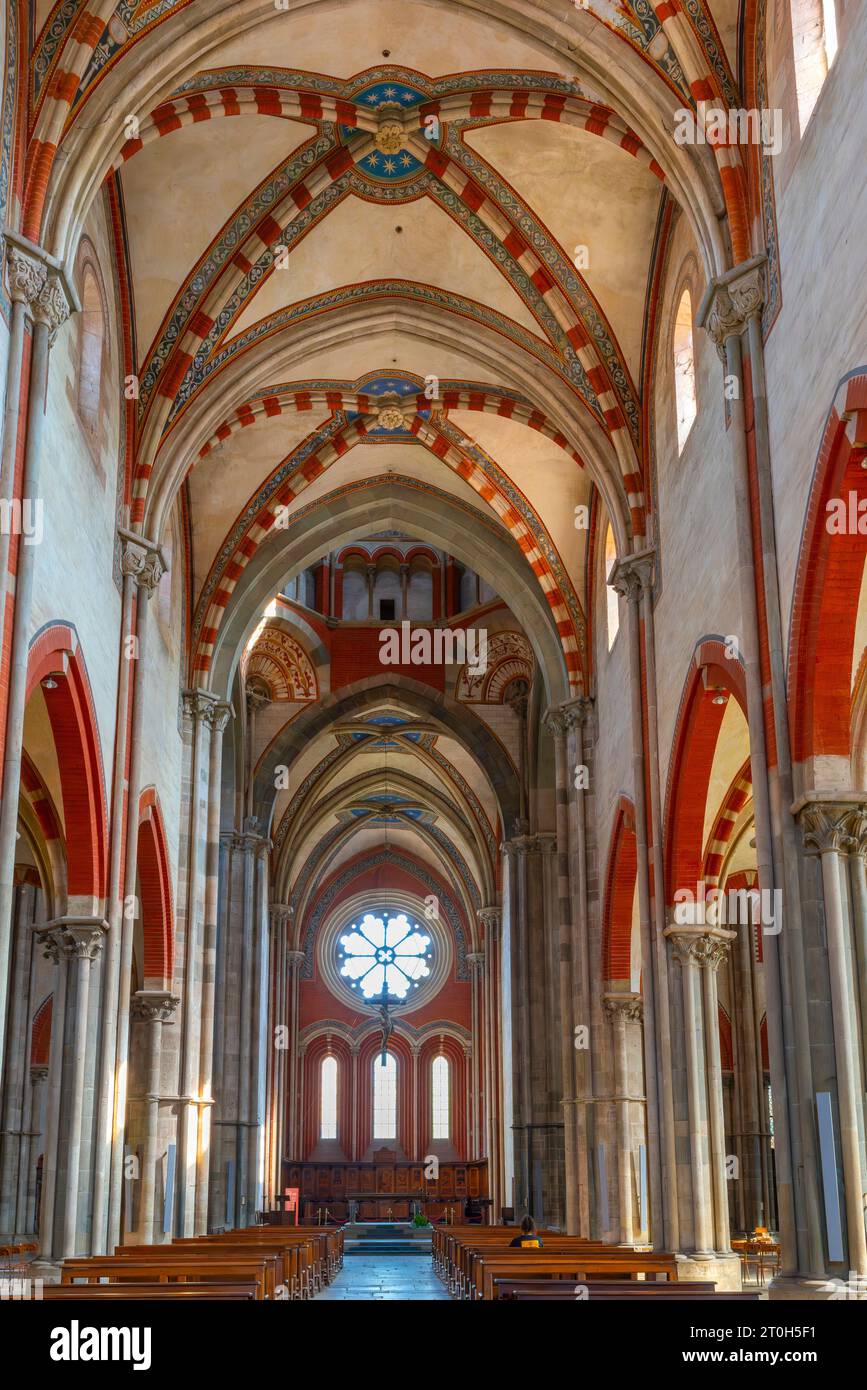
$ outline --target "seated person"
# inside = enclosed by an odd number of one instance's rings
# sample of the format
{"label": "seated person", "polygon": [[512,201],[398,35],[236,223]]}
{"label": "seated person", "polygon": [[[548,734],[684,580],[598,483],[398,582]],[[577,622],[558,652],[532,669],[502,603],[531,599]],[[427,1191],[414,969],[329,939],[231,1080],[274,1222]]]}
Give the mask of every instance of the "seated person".
{"label": "seated person", "polygon": [[535,1249],[543,1249],[543,1243],[537,1233],[534,1219],[528,1215],[521,1221],[521,1233],[510,1242],[510,1248]]}

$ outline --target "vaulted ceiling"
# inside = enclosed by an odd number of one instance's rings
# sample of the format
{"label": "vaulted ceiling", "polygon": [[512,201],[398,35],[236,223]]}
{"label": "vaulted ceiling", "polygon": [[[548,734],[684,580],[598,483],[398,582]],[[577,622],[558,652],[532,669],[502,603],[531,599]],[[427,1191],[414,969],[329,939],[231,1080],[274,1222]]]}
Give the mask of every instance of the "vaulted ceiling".
{"label": "vaulted ceiling", "polygon": [[[212,678],[224,633],[248,634],[283,552],[299,557],[318,517],[366,494],[404,498],[445,535],[475,524],[480,540],[476,566],[504,597],[520,583],[536,591],[560,666],[552,676],[536,623],[525,623],[552,694],[576,693],[586,676],[587,536],[572,520],[596,484],[623,548],[644,544],[647,498],[641,403],[648,299],[661,208],[670,196],[688,216],[709,274],[746,255],[745,184],[736,152],[680,147],[672,138],[675,110],[706,95],[735,102],[737,0],[651,6],[642,0],[506,1],[348,0],[340,5],[289,0],[88,0],[86,8],[39,2],[23,227],[58,256],[69,255],[101,188],[111,210],[120,279],[128,285],[128,367],[137,377],[129,520],[135,528],[160,537],[184,489],[192,581],[190,675],[201,686]],[[417,800],[450,826],[453,842],[471,860],[479,827],[436,778]],[[377,818],[335,774],[328,789],[331,822]],[[416,796],[417,749],[406,766],[396,754],[393,771],[408,809]],[[305,766],[340,741],[333,730],[305,753]],[[459,753],[440,738],[447,761]]]}

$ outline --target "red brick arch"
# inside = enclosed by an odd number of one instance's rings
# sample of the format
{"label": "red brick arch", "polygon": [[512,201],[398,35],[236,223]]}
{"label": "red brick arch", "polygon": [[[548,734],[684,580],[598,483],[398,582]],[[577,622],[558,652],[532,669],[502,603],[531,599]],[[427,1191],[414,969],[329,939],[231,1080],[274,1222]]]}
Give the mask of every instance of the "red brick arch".
{"label": "red brick arch", "polygon": [[669,770],[664,839],[667,902],[672,905],[677,888],[689,888],[693,893],[704,875],[703,834],[707,796],[720,728],[727,706],[713,702],[719,691],[735,698],[746,716],[745,674],[740,662],[727,656],[724,639],[711,637],[702,640],[695,649],[682,696],[673,741],[673,752]]}
{"label": "red brick arch", "polygon": [[854,493],[860,502],[867,498],[867,473],[862,465],[867,454],[867,367],[862,367],[839,384],[827,421],[815,467],[800,550],[789,638],[789,695],[792,712],[792,750],[795,763],[819,755],[849,757],[850,751],[851,673],[860,585],[867,551],[867,536],[858,533],[835,535],[828,533],[828,501]]}
{"label": "red brick arch", "polygon": [[141,903],[141,918],[143,937],[143,971],[146,988],[171,984],[173,976],[174,952],[174,927],[170,868],[163,819],[155,787],[148,787],[140,797],[137,865]]}
{"label": "red brick arch", "polygon": [[637,873],[637,849],[634,805],[628,797],[621,796],[616,812],[609,853],[606,881],[603,922],[602,955],[602,972],[605,982],[631,981],[631,945],[635,888]]}
{"label": "red brick arch", "polygon": [[34,1014],[31,1029],[30,1066],[36,1066],[48,1065],[49,1060],[53,1007],[53,993],[43,1001]]}
{"label": "red brick arch", "polygon": [[704,877],[708,887],[716,887],[730,840],[739,816],[752,797],[751,765],[748,758],[732,781],[720,806],[707,843],[704,867]]}
{"label": "red brick arch", "polygon": [[46,626],[32,641],[28,662],[27,691],[28,700],[39,683],[50,675],[56,682],[54,689],[42,689],[56,750],[61,782],[68,877],[68,896],[104,901],[106,893],[107,850],[107,821],[102,755],[90,683],[77,635],[70,625],[59,623]]}

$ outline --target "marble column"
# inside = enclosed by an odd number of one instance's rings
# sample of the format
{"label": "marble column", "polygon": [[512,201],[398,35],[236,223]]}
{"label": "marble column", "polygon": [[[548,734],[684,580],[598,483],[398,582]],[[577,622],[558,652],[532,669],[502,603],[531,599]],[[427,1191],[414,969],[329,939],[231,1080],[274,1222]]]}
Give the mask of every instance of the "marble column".
{"label": "marble column", "polygon": [[140,793],[144,714],[146,695],[145,655],[147,650],[150,602],[165,571],[165,563],[160,548],[140,537],[128,547],[125,560],[137,587],[134,643],[133,706],[130,731],[127,782],[123,891],[124,905],[121,922],[119,958],[117,965],[117,999],[113,1078],[114,1092],[113,1115],[110,1127],[111,1145],[108,1214],[106,1248],[112,1250],[121,1240],[121,1210],[124,1179],[124,1154],[129,1057],[129,1020],[135,923],[138,912],[137,885],[138,813]]}
{"label": "marble column", "polygon": [[[27,675],[33,608],[36,546],[22,543],[18,547],[6,709],[6,737],[4,746],[0,811],[0,1039],[6,1036],[8,1007],[15,861],[27,691]],[[50,455],[44,441],[49,351],[70,312],[66,281],[57,270],[48,269],[43,279],[35,269],[30,287],[35,293],[29,305],[33,326],[21,499],[34,508],[42,505],[42,467]],[[0,1046],[0,1093],[4,1083],[5,1050]],[[5,605],[5,591],[0,597]]]}
{"label": "marble column", "polygon": [[173,1020],[179,999],[165,990],[141,990],[134,995],[131,1002],[131,1017],[143,1024],[147,1031],[146,1051],[145,1119],[143,1136],[137,1229],[137,1241],[142,1244],[158,1243],[162,1236],[162,1224],[154,1225],[159,1143],[159,1114],[161,1090],[161,1058],[163,1025]]}
{"label": "marble column", "polygon": [[39,1064],[30,1067],[29,1078],[30,1085],[26,1098],[25,1121],[19,1170],[18,1203],[17,1207],[16,1230],[26,1234],[36,1233],[35,1197],[36,1193],[36,1155],[38,1151],[38,1140],[43,1137],[42,1120],[44,1090],[48,1075],[48,1066]]}
{"label": "marble column", "polygon": [[60,1140],[65,1152],[65,1184],[62,1225],[57,1252],[59,1259],[71,1258],[76,1254],[79,1240],[86,1236],[84,1229],[85,1205],[81,1189],[85,1080],[88,1046],[89,995],[92,965],[101,952],[108,925],[102,918],[64,917],[46,925],[45,932],[60,956],[68,965],[69,983],[72,987],[72,1026],[69,1034],[70,1054],[64,1082],[66,1122]]}
{"label": "marble column", "polygon": [[271,1196],[276,1196],[283,1191],[283,1162],[286,1157],[287,1063],[290,1051],[289,988],[287,957],[288,944],[287,937],[293,909],[288,904],[272,902],[269,906],[269,918],[272,940],[273,983],[272,996],[272,1015],[269,1030],[269,1049],[270,1069],[268,1113],[269,1117],[269,1166]]}
{"label": "marble column", "polygon": [[503,845],[510,876],[509,900],[511,917],[514,1110],[513,1134],[517,1207],[548,1223],[562,1227],[565,1217],[561,1048],[557,954],[559,935],[554,834],[518,834]]}
{"label": "marble column", "polygon": [[[567,730],[566,763],[571,776],[567,777],[568,809],[568,860],[571,912],[573,979],[572,1025],[589,1024],[592,1036],[602,1021],[597,1015],[603,986],[599,968],[593,966],[601,957],[601,933],[591,920],[588,899],[587,798],[589,794],[589,732],[593,706],[589,698],[581,696],[560,706]],[[592,1214],[592,1154],[595,1141],[593,1117],[594,1080],[593,1049],[573,1049],[574,1093],[565,1118],[573,1126],[576,1160],[577,1206],[577,1234],[592,1239],[596,1226]],[[588,778],[575,776],[580,770],[587,768]]]}
{"label": "marble column", "polygon": [[298,950],[288,950],[286,957],[288,970],[289,1022],[289,1049],[287,1063],[288,1082],[286,1099],[287,1127],[286,1157],[293,1161],[301,1161],[302,1155],[303,1135],[301,1131],[299,1034],[300,1030],[299,1007],[300,975],[306,960],[305,952]]}
{"label": "marble column", "polygon": [[413,1160],[417,1160],[421,1157],[420,1126],[420,1077],[419,1073],[420,1045],[413,1040],[410,1044],[411,1060],[411,1099],[412,1121],[411,1144],[410,1153]]}
{"label": "marble column", "polygon": [[210,745],[216,696],[204,690],[191,689],[183,692],[183,710],[186,723],[185,750],[188,761],[188,787],[184,844],[185,856],[183,923],[183,961],[181,983],[181,1040],[178,1128],[177,1181],[177,1233],[185,1237],[193,1236],[195,1228],[195,1191],[198,1165],[198,1144],[200,1117],[199,1071],[200,1067],[205,879],[208,827]]}
{"label": "marble column", "polygon": [[234,714],[231,704],[219,701],[206,708],[205,717],[210,726],[203,933],[201,957],[202,972],[199,1053],[198,1122],[194,1216],[194,1235],[207,1234],[214,1102],[213,1087],[215,1032],[218,919],[220,866],[220,819],[221,813],[223,738],[227,724]]}
{"label": "marble column", "polygon": [[[736,540],[741,614],[738,648],[745,672],[758,875],[761,891],[780,891],[785,909],[785,932],[764,936],[764,976],[767,1004],[768,1041],[775,1117],[775,1169],[784,1276],[819,1281],[825,1273],[812,1071],[810,1005],[801,897],[799,853],[792,810],[794,796],[788,721],[788,697],[780,603],[764,378],[761,314],[765,290],[764,257],[756,256],[710,282],[696,318],[709,334],[724,366],[734,498],[737,518]],[[760,552],[764,619],[760,628],[755,530]],[[769,762],[767,747],[769,731],[773,736],[774,760]],[[752,399],[752,423],[748,422],[746,407],[748,389]],[[766,672],[759,656],[764,646]]]}
{"label": "marble column", "polygon": [[[350,1047],[351,1095],[351,1143],[349,1149],[349,1157],[354,1163],[361,1158],[361,1151],[359,1129],[359,1099],[358,1095],[360,1046],[359,1042],[353,1042]],[[297,1158],[303,1157],[299,1150]]]}
{"label": "marble column", "polygon": [[401,619],[408,619],[408,592],[410,568],[408,564],[400,564],[401,599]]}
{"label": "marble column", "polygon": [[[656,851],[662,839],[658,825],[654,832],[653,797],[648,818],[645,769],[652,761],[650,756],[651,732],[649,726],[645,748],[644,702],[647,692],[642,675],[642,626],[649,610],[644,598],[650,594],[653,569],[653,552],[644,552],[619,560],[610,577],[609,584],[626,599],[630,670],[631,725],[638,896],[641,949],[646,1069],[647,1125],[651,1239],[655,1249],[678,1249],[680,1240],[676,1169],[676,1147],[667,962],[660,938],[663,922],[659,921],[658,890],[662,879]],[[650,855],[654,855],[654,884],[657,892],[651,897]],[[646,626],[643,644],[645,655],[651,646]],[[648,844],[648,825],[656,844]]]}
{"label": "marble column", "polygon": [[482,1037],[484,1014],[483,1004],[485,955],[483,951],[467,954],[467,961],[471,975],[471,1028],[472,1042],[469,1071],[469,1095],[470,1103],[468,1133],[468,1151],[470,1158],[477,1159],[482,1156],[482,1094],[483,1090],[481,1062],[484,1052]]}
{"label": "marble column", "polygon": [[61,967],[60,945],[44,927],[36,934],[44,957],[56,967],[52,1009],[48,1075],[46,1085],[45,1122],[45,1134],[39,1228],[41,1259],[52,1260],[54,1253],[57,1206],[57,1178],[60,1153],[60,1118],[66,1044],[66,1019],[68,988],[68,975],[65,958]]}
{"label": "marble column", "polygon": [[368,619],[372,620],[374,617],[374,593],[376,573],[376,569],[375,565],[367,564],[366,569],[368,596]]}
{"label": "marble column", "polygon": [[846,881],[848,851],[863,845],[867,831],[867,807],[831,799],[805,804],[799,811],[806,853],[820,858],[831,1004],[836,1085],[839,1114],[839,1138],[843,1175],[845,1219],[849,1270],[864,1278],[867,1274],[867,1236],[865,1232],[865,1193],[867,1186],[862,1150],[865,1123],[864,1090],[855,988],[856,969],[853,935]]}
{"label": "marble column", "polygon": [[560,1015],[560,1053],[562,1084],[562,1109],[564,1133],[564,1165],[566,1230],[568,1234],[578,1234],[578,1188],[576,1138],[573,1116],[573,1109],[576,1090],[573,1004],[575,995],[572,918],[572,902],[569,869],[568,769],[566,740],[567,728],[565,716],[561,711],[553,709],[547,712],[544,720],[554,742],[558,920],[559,928],[558,975]]}
{"label": "marble column", "polygon": [[485,962],[483,974],[484,993],[483,1004],[484,1026],[483,1044],[484,1082],[485,1096],[483,1154],[488,1159],[488,1183],[494,1217],[498,1220],[499,1206],[508,1205],[502,1190],[502,1137],[505,1120],[500,1111],[500,1098],[502,1094],[501,1067],[501,1053],[499,1031],[500,998],[499,985],[499,944],[502,920],[501,907],[491,905],[478,910],[477,917],[482,928]]}
{"label": "marble column", "polygon": [[162,575],[161,560],[150,561],[151,543],[129,531],[120,530],[122,588],[121,619],[119,637],[117,711],[114,745],[114,768],[112,782],[109,855],[109,879],[106,912],[109,925],[104,954],[96,1136],[91,1253],[108,1253],[108,1223],[111,1174],[112,1134],[115,1118],[117,1016],[124,928],[123,879],[126,819],[124,811],[128,796],[127,777],[130,689],[137,664],[136,609],[136,590],[143,604],[156,576],[156,565]]}
{"label": "marble column", "polygon": [[31,985],[33,970],[33,924],[37,889],[33,884],[23,883],[17,887],[13,906],[14,931],[11,979],[11,1001],[5,1045],[7,1053],[2,1111],[2,1135],[0,1141],[0,1232],[15,1235],[18,1201],[19,1176],[27,1099],[30,1034],[30,1020],[32,1016]]}
{"label": "marble column", "polygon": [[[5,376],[2,453],[0,461],[0,498],[10,504],[14,499],[14,476],[19,433],[19,416],[23,382],[23,366],[27,319],[31,314],[31,306],[44,288],[47,276],[46,266],[10,242],[6,250],[6,277],[12,306]],[[6,599],[11,529],[1,528],[0,533],[0,654],[3,650],[6,627]]]}
{"label": "marble column", "polygon": [[628,1025],[641,1022],[643,1005],[640,995],[611,993],[604,996],[603,1004],[614,1031],[614,1100],[617,1124],[618,1184],[620,1224],[620,1243],[624,1246],[633,1246],[635,1241],[635,1204],[634,1200],[632,1127],[630,1110],[632,1101],[629,1078]]}
{"label": "marble column", "polygon": [[719,1043],[716,973],[737,933],[702,923],[673,923],[665,932],[681,971],[682,997],[682,1041],[685,1059],[686,1111],[688,1142],[688,1160],[680,1186],[682,1196],[681,1231],[692,1230],[692,1255],[699,1261],[730,1255],[729,1225],[723,1105]]}

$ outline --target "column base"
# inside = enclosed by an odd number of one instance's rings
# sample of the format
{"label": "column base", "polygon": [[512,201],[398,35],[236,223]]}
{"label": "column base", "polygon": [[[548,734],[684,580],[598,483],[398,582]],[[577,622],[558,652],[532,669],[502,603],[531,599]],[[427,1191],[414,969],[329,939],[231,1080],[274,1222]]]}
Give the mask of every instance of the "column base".
{"label": "column base", "polygon": [[734,1254],[720,1255],[696,1252],[688,1254],[675,1253],[678,1281],[710,1281],[715,1283],[718,1291],[738,1291],[742,1290],[741,1266],[739,1257]]}
{"label": "column base", "polygon": [[820,1280],[806,1276],[792,1275],[779,1275],[768,1284],[768,1296],[771,1301],[813,1301],[844,1300],[858,1297],[855,1284],[851,1285],[852,1293],[848,1293],[846,1284],[842,1281],[833,1279]]}

